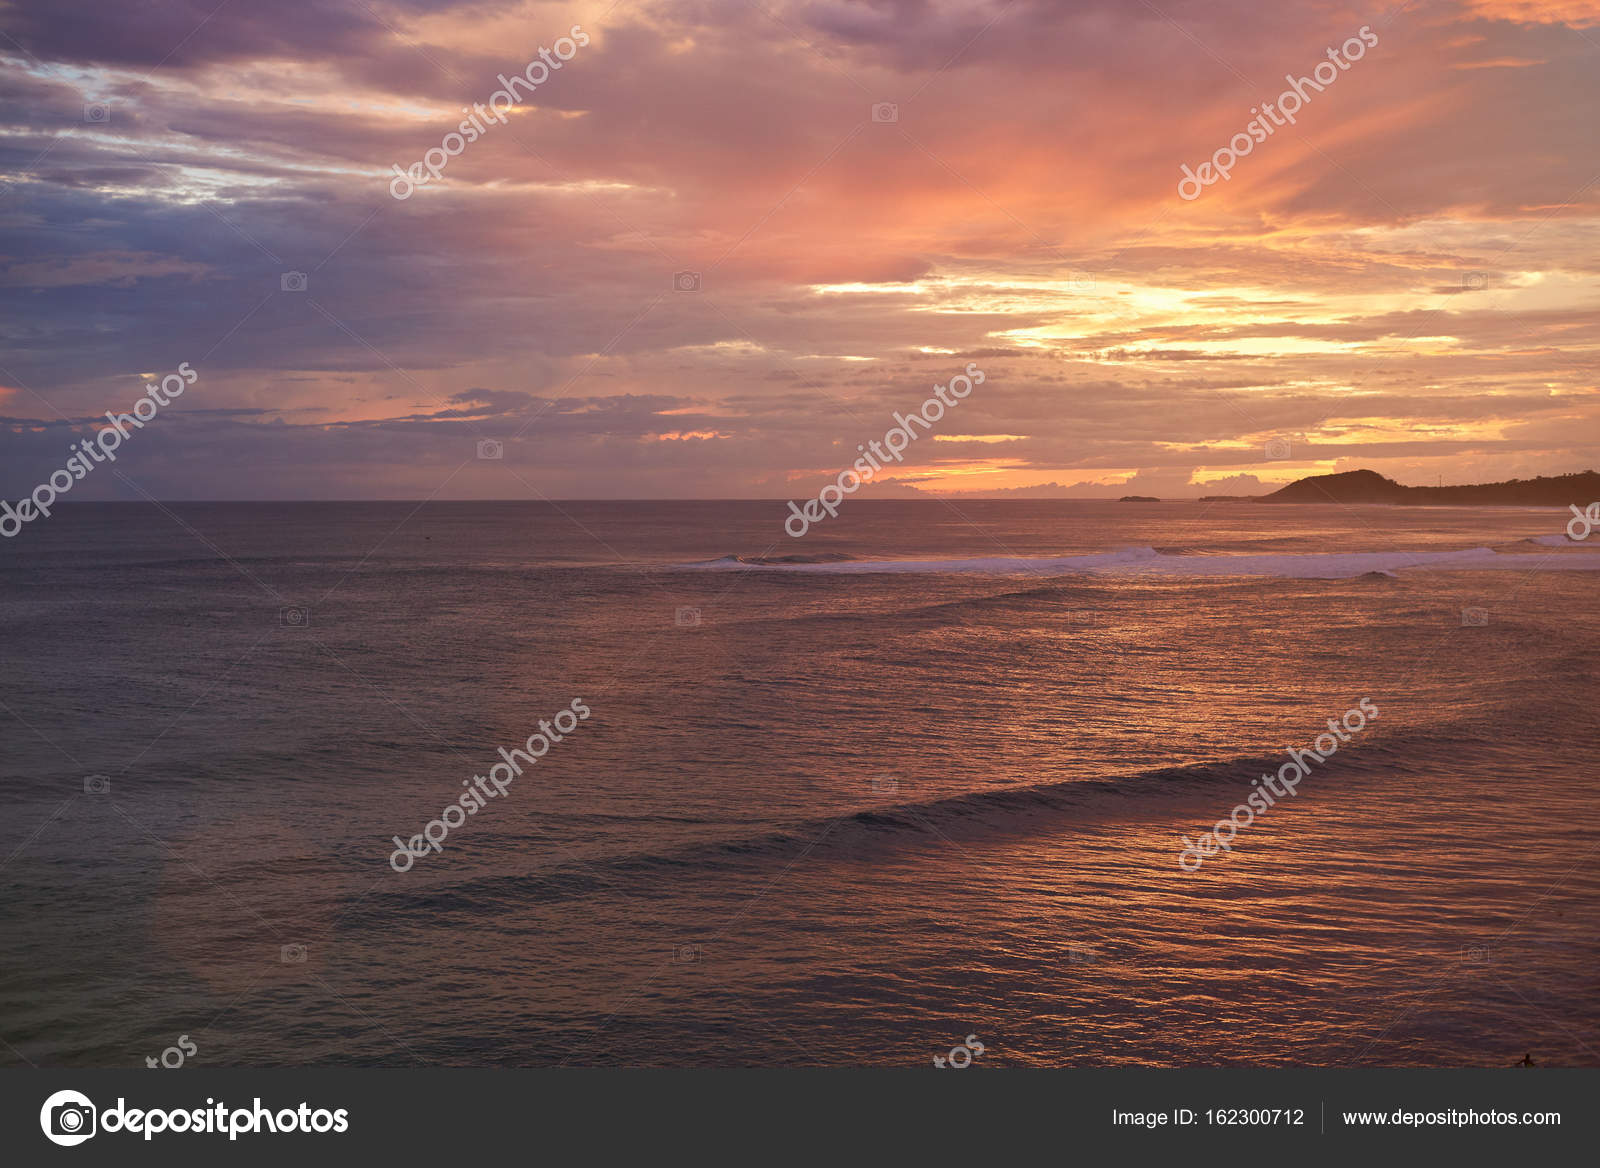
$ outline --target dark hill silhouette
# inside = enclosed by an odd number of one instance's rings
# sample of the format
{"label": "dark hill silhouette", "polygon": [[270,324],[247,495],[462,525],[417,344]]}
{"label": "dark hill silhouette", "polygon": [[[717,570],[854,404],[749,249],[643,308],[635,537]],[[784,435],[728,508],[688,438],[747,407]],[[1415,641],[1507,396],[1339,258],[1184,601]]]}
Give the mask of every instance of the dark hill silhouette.
{"label": "dark hill silhouette", "polygon": [[1233,499],[1275,503],[1376,503],[1418,505],[1460,505],[1587,506],[1600,500],[1600,474],[1594,471],[1526,480],[1516,479],[1498,483],[1432,487],[1410,487],[1366,469],[1302,478],[1266,496],[1211,496],[1210,499]]}

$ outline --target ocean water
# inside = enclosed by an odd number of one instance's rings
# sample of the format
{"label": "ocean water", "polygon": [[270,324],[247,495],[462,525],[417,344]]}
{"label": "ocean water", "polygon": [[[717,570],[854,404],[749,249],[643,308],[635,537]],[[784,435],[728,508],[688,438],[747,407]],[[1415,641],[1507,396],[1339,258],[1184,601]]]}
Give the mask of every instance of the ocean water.
{"label": "ocean water", "polygon": [[[985,1047],[973,1065],[1512,1065],[1600,1065],[1600,828],[1596,828],[1600,550],[1560,538],[1569,515],[1551,510],[1030,502],[851,502],[800,540],[787,537],[779,503],[73,505],[0,545],[0,790],[10,831],[1,852],[0,1065],[138,1066],[187,1037],[201,1065],[927,1065],[971,1034]],[[1379,713],[1193,873],[1180,866],[1185,837],[1196,841],[1363,698]],[[422,855],[397,852],[543,721],[570,731]]]}

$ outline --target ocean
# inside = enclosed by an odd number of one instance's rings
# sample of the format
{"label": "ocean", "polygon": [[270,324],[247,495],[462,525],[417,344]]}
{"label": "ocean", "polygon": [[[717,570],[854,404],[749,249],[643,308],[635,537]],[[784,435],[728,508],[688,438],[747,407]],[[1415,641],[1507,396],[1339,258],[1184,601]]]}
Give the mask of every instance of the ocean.
{"label": "ocean", "polygon": [[[778,502],[73,504],[0,545],[0,784],[6,808],[0,1065],[652,1065],[1285,1065],[1600,1065],[1600,834],[1595,821],[1600,548],[1567,540],[1558,510],[1034,501],[849,501],[797,540]],[[1304,776],[1264,808],[1246,802],[1295,752]]]}

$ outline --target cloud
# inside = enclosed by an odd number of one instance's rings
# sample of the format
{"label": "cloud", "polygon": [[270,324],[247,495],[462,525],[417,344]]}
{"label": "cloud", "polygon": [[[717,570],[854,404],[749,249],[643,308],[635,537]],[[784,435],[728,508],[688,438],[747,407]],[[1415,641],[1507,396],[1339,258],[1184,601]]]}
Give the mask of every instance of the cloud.
{"label": "cloud", "polygon": [[[800,0],[764,9],[738,0],[616,6],[291,3],[271,8],[171,0],[122,10],[36,0],[10,6],[0,149],[0,314],[7,412],[0,485],[14,494],[57,454],[59,421],[123,407],[140,374],[192,362],[203,380],[129,455],[129,465],[174,497],[402,496],[551,494],[776,496],[832,472],[968,360],[991,373],[938,442],[919,443],[896,490],[1163,494],[1304,465],[1260,467],[1263,442],[1280,434],[1320,459],[1364,459],[1401,478],[1454,458],[1480,468],[1583,469],[1590,460],[1600,272],[1600,188],[1588,182],[1597,91],[1591,5],[1439,4],[1376,23],[1380,44],[1199,201],[1177,198],[1178,166],[1206,158],[1283,87],[1370,18],[1329,2],[1268,11],[1245,2],[1130,4]],[[408,201],[388,197],[390,166],[413,163],[540,49],[582,20],[593,41]],[[504,467],[460,466],[481,435],[508,442]],[[85,122],[85,102],[104,100],[110,119]]]}

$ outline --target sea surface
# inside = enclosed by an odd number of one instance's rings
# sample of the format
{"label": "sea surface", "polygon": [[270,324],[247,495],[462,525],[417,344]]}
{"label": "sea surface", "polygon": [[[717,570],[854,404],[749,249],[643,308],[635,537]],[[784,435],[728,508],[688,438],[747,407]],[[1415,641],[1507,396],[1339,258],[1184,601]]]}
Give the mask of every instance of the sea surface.
{"label": "sea surface", "polygon": [[[137,1066],[164,1055],[196,1065],[933,1065],[972,1035],[983,1047],[970,1066],[1210,1065],[1600,1065],[1599,538],[1574,544],[1559,510],[1035,502],[847,502],[800,540],[784,535],[781,502],[74,505],[0,544],[0,931],[0,1065]],[[1179,859],[1256,788],[1364,699],[1379,712],[1194,872]],[[543,721],[571,729],[430,849],[408,845]]]}

